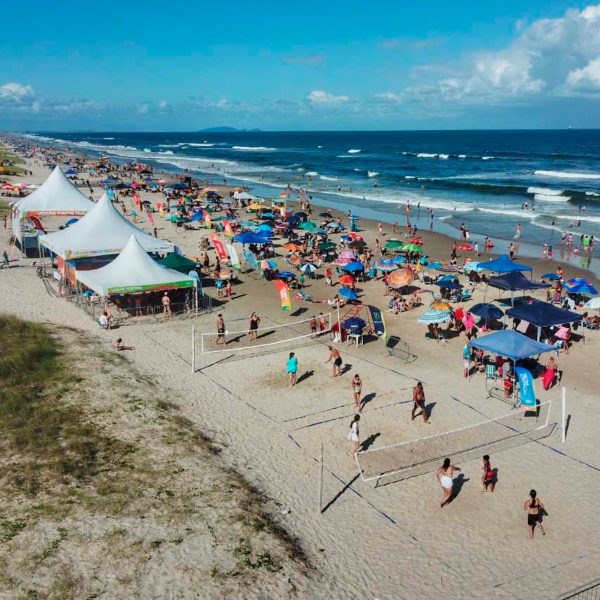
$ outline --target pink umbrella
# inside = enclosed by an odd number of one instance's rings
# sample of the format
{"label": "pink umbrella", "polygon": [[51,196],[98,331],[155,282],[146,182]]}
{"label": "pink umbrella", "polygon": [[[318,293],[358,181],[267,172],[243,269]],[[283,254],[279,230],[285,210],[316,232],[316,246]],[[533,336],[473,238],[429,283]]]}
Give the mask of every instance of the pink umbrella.
{"label": "pink umbrella", "polygon": [[343,251],[339,254],[339,258],[341,259],[345,259],[354,260],[355,256],[353,252],[348,250],[344,251]]}
{"label": "pink umbrella", "polygon": [[467,330],[471,330],[474,327],[475,323],[473,315],[469,312],[466,313],[466,314],[464,323]]}

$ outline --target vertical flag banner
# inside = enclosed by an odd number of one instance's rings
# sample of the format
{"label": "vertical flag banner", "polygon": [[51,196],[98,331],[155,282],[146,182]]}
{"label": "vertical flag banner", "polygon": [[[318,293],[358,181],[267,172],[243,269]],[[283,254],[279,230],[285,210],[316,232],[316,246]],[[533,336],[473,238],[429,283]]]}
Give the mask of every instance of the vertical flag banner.
{"label": "vertical flag banner", "polygon": [[521,406],[524,408],[536,408],[536,399],[532,375],[530,371],[521,367],[516,367],[515,372],[519,385]]}
{"label": "vertical flag banner", "polygon": [[231,225],[229,221],[223,221],[224,231],[225,235],[231,239],[234,235]]}
{"label": "vertical flag banner", "polygon": [[149,223],[153,226],[155,225],[154,217],[153,217],[152,213],[147,213]]}
{"label": "vertical flag banner", "polygon": [[231,267],[236,270],[240,270],[241,265],[239,259],[237,252],[235,248],[232,244],[227,244],[227,250],[228,250],[231,263]]}
{"label": "vertical flag banner", "polygon": [[291,311],[291,299],[288,286],[284,282],[280,280],[275,280],[274,283],[278,291],[282,305],[282,310],[287,311]]}
{"label": "vertical flag banner", "polygon": [[204,218],[205,224],[208,229],[212,228],[211,227],[212,222],[210,213],[208,211],[204,211]]}
{"label": "vertical flag banner", "polygon": [[222,242],[219,238],[215,233],[211,233],[210,236],[211,241],[218,255],[220,260],[225,260],[229,257]]}
{"label": "vertical flag banner", "polygon": [[244,253],[244,258],[249,267],[253,270],[257,270],[258,268],[258,264],[254,255],[250,250],[245,250]]}

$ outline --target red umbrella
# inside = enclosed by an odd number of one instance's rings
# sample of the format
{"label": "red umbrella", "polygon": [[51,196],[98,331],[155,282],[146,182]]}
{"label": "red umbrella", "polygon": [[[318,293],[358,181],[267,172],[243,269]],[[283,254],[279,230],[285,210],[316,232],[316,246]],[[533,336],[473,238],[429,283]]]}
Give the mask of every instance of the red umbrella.
{"label": "red umbrella", "polygon": [[338,280],[340,284],[347,285],[352,285],[354,282],[354,278],[350,275],[342,275]]}
{"label": "red umbrella", "polygon": [[350,239],[353,240],[357,240],[364,241],[364,238],[360,234],[353,232],[351,232],[347,234]]}
{"label": "red umbrella", "polygon": [[465,243],[466,244],[461,244],[458,246],[457,247],[458,250],[463,251],[471,251],[473,250],[473,246],[471,244]]}
{"label": "red umbrella", "polygon": [[419,237],[414,237],[410,239],[410,243],[412,244],[423,245],[423,239]]}

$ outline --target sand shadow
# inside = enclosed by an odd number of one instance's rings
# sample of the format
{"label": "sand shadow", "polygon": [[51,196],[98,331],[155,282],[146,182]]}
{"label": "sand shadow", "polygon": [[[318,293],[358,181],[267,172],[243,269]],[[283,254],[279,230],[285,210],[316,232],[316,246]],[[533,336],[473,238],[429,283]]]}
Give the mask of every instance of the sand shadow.
{"label": "sand shadow", "polygon": [[262,339],[268,336],[273,335],[276,333],[275,330],[270,330],[258,335],[257,336],[256,340]]}
{"label": "sand shadow", "polygon": [[347,482],[341,490],[322,508],[321,513],[326,512],[352,485],[354,483],[359,479],[360,475],[356,474],[351,480]]}
{"label": "sand shadow", "polygon": [[376,440],[381,434],[379,433],[374,433],[376,434],[372,434],[362,442],[361,447],[361,451],[365,451],[369,449],[374,443]]}
{"label": "sand shadow", "polygon": [[453,481],[452,494],[448,500],[448,504],[454,501],[458,497],[461,492],[463,487],[470,479],[465,477],[461,472]]}
{"label": "sand shadow", "polygon": [[297,310],[289,314],[292,316],[299,316],[307,312],[309,310],[305,307],[299,307]]}
{"label": "sand shadow", "polygon": [[361,401],[361,408],[363,408],[370,402],[374,400],[377,394],[376,395],[375,391],[364,396]]}
{"label": "sand shadow", "polygon": [[346,364],[344,364],[340,370],[340,375],[342,375],[351,370],[352,369],[352,365],[348,363]]}
{"label": "sand shadow", "polygon": [[305,371],[297,380],[297,384],[308,379],[314,375],[314,370],[308,370],[310,371]]}
{"label": "sand shadow", "polygon": [[436,406],[437,402],[431,402],[428,404],[426,404],[424,410],[426,418],[429,419],[432,413],[434,407]]}

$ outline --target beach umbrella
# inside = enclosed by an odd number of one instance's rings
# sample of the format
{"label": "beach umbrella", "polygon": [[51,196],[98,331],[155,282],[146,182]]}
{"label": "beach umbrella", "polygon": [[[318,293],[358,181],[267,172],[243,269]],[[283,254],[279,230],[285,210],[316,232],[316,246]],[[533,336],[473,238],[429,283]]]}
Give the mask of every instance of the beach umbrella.
{"label": "beach umbrella", "polygon": [[301,218],[299,219],[305,218],[308,216],[306,212],[298,211],[300,212],[295,212],[293,216],[296,217]]}
{"label": "beach umbrella", "polygon": [[344,271],[353,272],[357,272],[364,271],[364,266],[361,262],[357,261],[353,261],[341,267]]}
{"label": "beach umbrella", "polygon": [[358,296],[354,290],[347,288],[343,288],[339,290],[338,295],[349,300],[357,300]]}
{"label": "beach umbrella", "polygon": [[542,279],[546,279],[552,281],[557,281],[561,279],[556,273],[549,273],[542,275]]}
{"label": "beach umbrella", "polygon": [[395,264],[402,264],[407,262],[405,257],[403,257],[399,255],[398,255],[391,259],[391,261]]}
{"label": "beach umbrella", "polygon": [[302,259],[300,256],[294,255],[287,259],[289,262],[295,266],[299,265],[302,261]]}
{"label": "beach umbrella", "polygon": [[276,261],[271,259],[263,259],[260,264],[260,268],[263,270],[276,269],[277,265]]}
{"label": "beach umbrella", "polygon": [[504,314],[502,310],[496,306],[490,303],[479,303],[470,308],[470,312],[475,315],[486,321],[500,319]]}
{"label": "beach umbrella", "polygon": [[283,271],[279,273],[279,279],[296,279],[296,275],[294,273],[287,271]]}
{"label": "beach umbrella", "polygon": [[388,286],[394,288],[400,288],[405,286],[409,284],[413,281],[413,273],[407,270],[403,269],[399,269],[394,271],[389,275],[388,280]]}
{"label": "beach umbrella", "polygon": [[345,274],[347,275],[343,275],[338,278],[338,282],[342,284],[343,285],[351,285],[354,283],[354,279],[351,275]]}
{"label": "beach umbrella", "polygon": [[246,231],[246,232],[241,233],[234,236],[234,241],[238,242],[242,244],[261,244],[265,243],[265,239],[253,232]]}
{"label": "beach umbrella", "polygon": [[320,244],[319,243],[318,250],[320,251],[324,251],[331,250],[336,248],[336,244],[333,242],[327,241]]}
{"label": "beach umbrella", "polygon": [[300,245],[292,242],[288,242],[281,247],[285,249],[292,251],[300,251],[304,248]]}
{"label": "beach umbrella", "polygon": [[385,245],[385,249],[390,250],[399,250],[403,248],[404,244],[402,241],[398,240],[388,240]]}
{"label": "beach umbrella", "polygon": [[585,308],[591,309],[600,310],[600,297],[596,297],[591,299],[584,304]]}
{"label": "beach umbrella", "polygon": [[462,251],[471,251],[473,250],[473,246],[471,244],[465,243],[457,246],[457,250]]}
{"label": "beach umbrella", "polygon": [[329,228],[334,229],[334,228],[338,228],[340,226],[335,222],[331,222],[326,225],[328,229]]}
{"label": "beach umbrella", "polygon": [[451,320],[451,314],[447,311],[442,311],[433,309],[424,313],[417,319],[417,323],[424,324],[438,324],[447,322]]}
{"label": "beach umbrella", "polygon": [[263,204],[257,203],[253,203],[248,206],[248,210],[252,211],[256,211],[263,210],[267,207]]}
{"label": "beach umbrella", "polygon": [[275,217],[274,213],[270,212],[265,212],[263,213],[262,214],[262,218],[266,219],[270,219],[275,218]]}
{"label": "beach umbrella", "polygon": [[574,294],[591,295],[598,295],[598,290],[590,282],[584,279],[580,278],[574,278],[566,282],[564,286],[566,290],[570,293]]}
{"label": "beach umbrella", "polygon": [[364,239],[362,235],[358,233],[354,232],[349,232],[351,233],[347,234],[347,237],[352,240],[357,240],[364,241]]}
{"label": "beach umbrella", "polygon": [[343,328],[348,331],[362,331],[366,326],[366,322],[362,319],[358,317],[352,317],[342,322]]}
{"label": "beach umbrella", "polygon": [[240,225],[241,225],[244,227],[255,227],[257,224],[255,222],[251,221],[241,221]]}
{"label": "beach umbrella", "polygon": [[424,251],[423,250],[419,245],[415,244],[410,244],[410,243],[403,246],[402,246],[401,250],[404,252],[410,252],[421,253]]}
{"label": "beach umbrella", "polygon": [[400,267],[390,259],[383,259],[376,261],[375,266],[376,270],[383,272],[391,272],[396,270]]}
{"label": "beach umbrella", "polygon": [[339,258],[344,259],[354,260],[355,258],[355,253],[349,250],[344,250],[339,254]]}
{"label": "beach umbrella", "polygon": [[311,263],[307,263],[300,267],[300,270],[304,273],[312,273],[316,272],[317,269],[315,265]]}
{"label": "beach umbrella", "polygon": [[450,311],[452,307],[451,306],[449,302],[445,301],[436,300],[431,303],[431,308],[436,310],[443,311]]}
{"label": "beach umbrella", "polygon": [[257,227],[257,231],[264,232],[272,232],[272,228],[270,225],[263,223]]}
{"label": "beach umbrella", "polygon": [[440,280],[434,283],[440,287],[453,290],[457,290],[461,288],[462,287],[460,284],[453,280],[448,279],[446,280]]}
{"label": "beach umbrella", "polygon": [[466,263],[463,268],[464,272],[478,271],[480,270],[478,266],[479,262],[475,261],[471,261],[467,263]]}
{"label": "beach umbrella", "polygon": [[314,222],[308,221],[300,223],[300,228],[311,232],[317,229],[317,225]]}
{"label": "beach umbrella", "polygon": [[318,214],[320,215],[319,216],[323,218],[333,218],[333,215],[329,212],[322,212]]}

